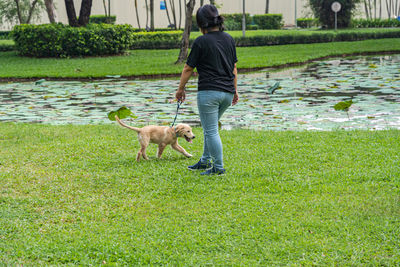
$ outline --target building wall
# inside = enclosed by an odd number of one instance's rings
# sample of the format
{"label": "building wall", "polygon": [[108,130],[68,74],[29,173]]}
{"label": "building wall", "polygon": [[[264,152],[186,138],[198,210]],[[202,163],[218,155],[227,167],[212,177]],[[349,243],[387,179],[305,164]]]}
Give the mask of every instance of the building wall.
{"label": "building wall", "polygon": [[[272,1],[270,0],[270,8],[269,13],[276,13],[283,14],[284,22],[286,25],[294,24],[294,3],[297,2],[297,17],[301,17],[307,15],[307,9],[303,8],[307,0],[288,0]],[[134,4],[134,0],[111,0],[111,13],[117,16],[117,24],[130,24],[137,28],[138,26]],[[222,13],[241,13],[243,0],[217,0],[216,3],[221,14]],[[169,25],[165,9],[160,11],[160,0],[155,0],[155,28],[165,28]],[[266,2],[265,0],[246,0],[246,13],[255,14],[264,14]],[[54,0],[57,11],[57,20],[64,23],[68,23],[64,0]],[[137,0],[141,27],[145,27],[146,23],[146,8],[144,0]],[[93,15],[104,14],[103,0],[93,0],[92,13]],[[182,18],[181,22],[183,28],[184,22],[184,4],[185,0],[174,0],[177,6],[176,9],[176,14],[179,19],[179,2],[182,2]],[[37,24],[44,23],[49,23],[47,15],[44,11],[41,21],[36,21]],[[81,0],[74,0],[75,2],[76,13],[79,14],[79,11]],[[10,29],[12,25],[0,25],[0,29]],[[196,0],[195,12],[200,6],[200,0]],[[206,0],[205,0],[204,3],[210,3]]]}
{"label": "building wall", "polygon": [[[308,0],[284,0],[274,1],[270,0],[269,13],[282,14],[285,25],[295,25],[295,16],[298,18],[303,17],[310,17],[312,13],[310,9],[306,7]],[[134,4],[134,0],[111,0],[111,13],[117,16],[117,24],[130,24],[137,28],[138,26]],[[243,0],[215,0],[220,13],[241,13],[243,9]],[[246,13],[255,14],[264,14],[265,10],[266,0],[245,0],[246,4],[245,9]],[[160,10],[160,0],[155,0],[155,28],[165,28],[169,24],[165,10]],[[54,0],[57,11],[57,20],[64,23],[68,23],[64,0]],[[146,9],[145,0],[137,0],[138,4],[140,24],[143,29],[146,25]],[[92,15],[104,14],[103,0],[93,0]],[[183,28],[184,23],[184,2],[187,0],[173,0],[177,6],[176,14],[179,19],[179,2],[182,2],[182,17],[181,24]],[[43,12],[42,20],[34,22],[38,24],[49,22],[46,12]],[[75,0],[76,13],[79,14],[81,0]],[[0,25],[0,30],[9,30],[13,25]],[[358,13],[358,17],[362,16],[363,10],[360,5]],[[196,4],[195,11],[200,7],[200,0],[196,0]],[[295,4],[297,11],[295,15]],[[205,4],[210,2],[205,0]],[[165,1],[169,3],[170,0]],[[148,23],[150,25],[150,18]]]}

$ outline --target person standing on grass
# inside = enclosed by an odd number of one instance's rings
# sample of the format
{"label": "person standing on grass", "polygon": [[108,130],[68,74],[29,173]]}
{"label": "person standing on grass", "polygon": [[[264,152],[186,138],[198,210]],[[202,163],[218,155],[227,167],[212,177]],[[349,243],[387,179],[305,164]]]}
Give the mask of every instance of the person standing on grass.
{"label": "person standing on grass", "polygon": [[218,121],[229,106],[234,105],[238,102],[239,98],[237,90],[237,71],[236,64],[237,60],[235,43],[232,37],[228,34],[224,32],[223,19],[219,14],[217,8],[213,5],[204,5],[197,10],[196,17],[197,23],[203,35],[197,38],[193,43],[192,48],[182,72],[179,86],[175,96],[178,101],[184,101],[186,96],[185,91],[185,85],[193,73],[195,67],[199,75],[198,82],[198,86],[197,103],[204,135],[204,144],[203,155],[197,163],[187,168],[192,170],[205,170],[201,175],[207,175],[216,174],[220,175],[226,173],[223,165],[223,150],[218,128]]}

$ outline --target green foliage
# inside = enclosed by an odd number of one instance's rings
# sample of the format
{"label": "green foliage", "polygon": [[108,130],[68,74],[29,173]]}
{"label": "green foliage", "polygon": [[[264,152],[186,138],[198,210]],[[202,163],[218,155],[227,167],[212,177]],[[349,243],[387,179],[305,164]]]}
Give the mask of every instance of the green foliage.
{"label": "green foliage", "polygon": [[253,18],[253,22],[261,29],[280,29],[283,25],[283,23],[282,18],[283,20],[282,14],[265,14],[261,15],[255,15],[251,18]]}
{"label": "green foliage", "polygon": [[128,108],[124,106],[118,109],[119,110],[109,112],[107,115],[110,121],[116,121],[115,116],[118,116],[119,119],[124,119],[129,117],[136,118],[136,117],[129,108]]}
{"label": "green foliage", "polygon": [[14,42],[11,40],[0,40],[0,51],[10,51],[15,50]]}
{"label": "green foliage", "polygon": [[400,27],[400,21],[396,19],[370,19],[372,20],[366,19],[353,19],[351,22],[351,27],[358,28],[373,28],[392,27]]}
{"label": "green foliage", "polygon": [[15,44],[17,50],[21,55],[37,57],[58,57],[81,56],[92,56],[118,54],[123,52],[128,49],[132,42],[132,38],[133,28],[129,25],[90,24],[85,27],[71,27],[67,25],[59,24],[45,24],[43,25],[21,25],[14,27],[12,34]]}
{"label": "green foliage", "polygon": [[240,36],[235,36],[234,38],[237,46],[258,46],[273,45],[296,44],[318,43],[325,42],[350,41],[357,41],[370,39],[389,38],[400,38],[400,30],[396,29],[387,29],[383,30],[377,29],[370,29],[366,31],[355,30],[327,31],[299,31],[295,32],[287,31],[271,32],[270,34],[257,36],[258,35],[244,37]]}
{"label": "green foliage", "polygon": [[[231,31],[234,30],[241,30],[242,28],[242,24],[243,14],[241,13],[235,13],[233,14],[221,14],[221,15],[224,19],[224,24],[226,29]],[[249,13],[246,13],[245,15],[246,23],[246,27],[251,24],[252,24],[252,19]]]}
{"label": "green foliage", "polygon": [[132,43],[130,47],[132,49],[165,49],[178,48],[182,37],[182,31],[164,31],[162,32],[136,32],[131,35],[132,39]]}
{"label": "green foliage", "polygon": [[354,11],[356,7],[356,4],[361,0],[309,0],[310,6],[314,14],[314,17],[317,18],[324,28],[326,27],[331,29],[335,27],[335,13],[332,11],[331,6],[333,2],[338,1],[341,5],[341,10],[337,14],[337,28],[346,28],[350,26],[351,18]]}
{"label": "green foliage", "polygon": [[203,147],[201,128],[193,128],[197,137],[192,144],[180,143],[195,157],[188,160],[168,146],[160,160],[156,158],[157,145],[150,145],[148,151],[149,161],[135,162],[135,155],[140,146],[135,133],[115,125],[75,125],[53,126],[36,124],[0,123],[0,175],[1,179],[0,224],[0,262],[8,266],[59,266],[63,265],[150,266],[156,265],[197,266],[211,265],[224,266],[397,266],[400,262],[400,223],[399,196],[400,192],[399,131],[338,131],[330,132],[308,131],[301,132],[236,130],[220,132],[224,148],[224,161],[227,174],[221,177],[201,177],[198,173],[187,170],[187,166],[196,162],[201,155]]}
{"label": "green foliage", "polygon": [[111,16],[99,15],[91,15],[89,19],[89,23],[98,24],[104,23],[107,24],[115,24],[116,20],[116,16],[115,15]]}
{"label": "green foliage", "polygon": [[348,112],[349,108],[352,106],[353,102],[352,100],[347,100],[349,101],[342,101],[334,105],[334,109],[337,111],[344,111]]}
{"label": "green foliage", "polygon": [[0,31],[0,40],[9,39],[11,39],[10,35],[11,31]]}
{"label": "green foliage", "polygon": [[[0,24],[7,22],[11,24],[30,23],[40,18],[45,7],[43,0],[38,0],[35,7],[32,11],[30,21],[28,21],[30,12],[31,6],[32,1],[28,0],[19,0],[19,10],[17,9],[16,0],[0,0]],[[22,22],[19,21],[18,12],[20,13]]]}
{"label": "green foliage", "polygon": [[297,26],[301,28],[309,28],[314,27],[318,25],[318,20],[313,18],[298,18],[297,21]]}

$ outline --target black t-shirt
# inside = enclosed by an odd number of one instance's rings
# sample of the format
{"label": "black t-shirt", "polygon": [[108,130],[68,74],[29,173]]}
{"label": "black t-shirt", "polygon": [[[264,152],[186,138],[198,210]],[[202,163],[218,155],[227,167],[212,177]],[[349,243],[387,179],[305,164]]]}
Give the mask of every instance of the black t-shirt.
{"label": "black t-shirt", "polygon": [[186,64],[193,68],[197,68],[199,74],[198,85],[198,90],[211,90],[226,91],[231,93],[235,93],[233,69],[234,71],[234,65],[237,61],[235,44],[233,38],[227,33],[219,31],[213,31],[198,37],[194,42]]}

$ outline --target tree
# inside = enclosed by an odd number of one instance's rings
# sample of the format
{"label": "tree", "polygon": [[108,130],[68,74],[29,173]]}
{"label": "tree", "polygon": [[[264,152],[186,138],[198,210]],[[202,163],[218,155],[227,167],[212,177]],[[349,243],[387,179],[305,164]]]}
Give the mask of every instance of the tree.
{"label": "tree", "polygon": [[269,0],[266,0],[266,3],[265,14],[268,14],[269,12]]}
{"label": "tree", "polygon": [[139,31],[141,29],[139,17],[138,10],[137,0],[134,0],[135,8],[135,9],[137,20]]}
{"label": "tree", "polygon": [[40,18],[41,12],[44,8],[43,0],[32,0],[34,1],[26,0],[0,0],[0,22],[7,22],[11,24],[30,24],[34,20]]}
{"label": "tree", "polygon": [[176,64],[178,64],[182,63],[186,60],[188,52],[189,45],[189,41],[192,24],[192,17],[195,4],[195,0],[189,0],[186,5],[185,14],[186,14],[185,23],[185,28],[182,37],[180,48],[180,52]]}
{"label": "tree", "polygon": [[340,2],[341,6],[341,10],[337,14],[337,28],[345,28],[350,26],[351,18],[359,0],[322,0],[324,1],[318,0],[309,0],[311,8],[315,16],[324,27],[331,28],[335,28],[335,14],[331,8],[332,3],[336,1]]}
{"label": "tree", "polygon": [[85,26],[88,24],[90,16],[92,4],[92,0],[82,0],[79,16],[79,20],[76,16],[76,14],[73,0],[65,0],[65,2],[67,13],[69,24],[71,26],[76,27]]}
{"label": "tree", "polygon": [[153,31],[154,31],[154,27],[155,29],[154,24],[154,0],[150,0],[150,30]]}
{"label": "tree", "polygon": [[46,8],[46,9],[50,23],[55,23],[57,22],[57,18],[55,6],[53,0],[44,0],[44,1]]}

